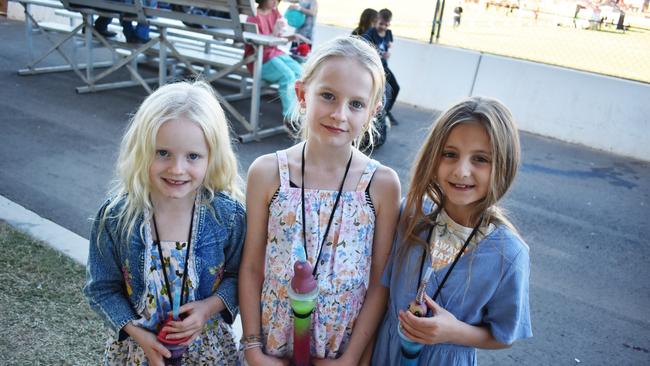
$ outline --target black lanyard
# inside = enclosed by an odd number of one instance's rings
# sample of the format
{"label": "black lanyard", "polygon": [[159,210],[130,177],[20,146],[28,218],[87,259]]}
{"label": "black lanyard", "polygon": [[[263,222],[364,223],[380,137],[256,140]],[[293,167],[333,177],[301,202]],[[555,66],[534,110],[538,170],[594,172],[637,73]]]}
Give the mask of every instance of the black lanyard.
{"label": "black lanyard", "polygon": [[[483,220],[482,216],[470,234],[467,238],[462,247],[458,252],[454,260],[451,265],[448,269],[443,279],[437,288],[432,298],[435,302],[437,298],[454,268],[466,249],[470,242],[477,232]],[[419,280],[417,291],[419,291],[422,283],[422,275],[426,257],[427,257],[427,252],[423,253],[421,262]],[[431,227],[429,230],[427,238],[427,245],[429,247],[432,236],[434,228],[435,228],[439,211],[438,211]]]}
{"label": "black lanyard", "polygon": [[[173,299],[170,285],[166,269],[165,268],[165,263],[163,259],[163,254],[160,241],[160,236],[157,229],[157,223],[156,225],[155,215],[152,214],[152,220],[157,240],[153,242],[157,245],[158,250],[164,278],[166,288],[171,307],[173,308]],[[189,259],[190,251],[190,246],[192,235],[192,229],[193,223],[195,206],[193,205],[192,209],[190,225],[188,236],[188,239],[182,279],[180,298],[180,304],[183,305],[184,303],[183,298],[183,294],[185,291],[188,268]],[[186,296],[186,300],[189,295],[189,291],[187,291]],[[170,264],[171,267],[171,261]]]}
{"label": "black lanyard", "polygon": [[[353,151],[352,149],[346,168],[332,211],[321,243],[319,249],[317,258],[313,268],[312,275],[317,277],[317,269],[325,242],[333,220],[335,212],[339,203],[343,188],[351,163],[353,155]],[[304,177],[305,165],[305,151],[306,143],[304,143],[302,150],[301,173],[301,195],[302,217],[302,223],[303,245],[304,247],[306,260],[308,260],[308,256],[306,238],[305,209],[305,181]]]}

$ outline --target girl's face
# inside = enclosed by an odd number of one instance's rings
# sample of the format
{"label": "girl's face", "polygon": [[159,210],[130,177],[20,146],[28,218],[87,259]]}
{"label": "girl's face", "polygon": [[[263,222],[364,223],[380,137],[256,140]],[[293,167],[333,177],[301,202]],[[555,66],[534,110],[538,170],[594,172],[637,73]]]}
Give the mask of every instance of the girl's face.
{"label": "girl's face", "polygon": [[477,122],[466,122],[454,127],[445,142],[437,171],[436,180],[445,195],[444,209],[453,220],[464,226],[472,226],[468,219],[475,211],[476,203],[486,197],[491,183],[492,157],[490,138],[485,128]]}
{"label": "girl's face", "polygon": [[377,106],[369,104],[373,89],[373,80],[370,72],[357,61],[343,57],[332,57],[321,64],[307,84],[297,83],[296,88],[299,101],[306,109],[306,122],[309,129],[309,139],[314,138],[324,143],[340,146],[349,144],[361,134]]}
{"label": "girl's face", "polygon": [[179,118],[164,123],[159,129],[156,136],[155,156],[149,170],[150,184],[152,198],[163,200],[170,199],[194,199],[193,194],[201,185],[205,177],[208,165],[209,148],[202,129],[196,124],[183,118]]}

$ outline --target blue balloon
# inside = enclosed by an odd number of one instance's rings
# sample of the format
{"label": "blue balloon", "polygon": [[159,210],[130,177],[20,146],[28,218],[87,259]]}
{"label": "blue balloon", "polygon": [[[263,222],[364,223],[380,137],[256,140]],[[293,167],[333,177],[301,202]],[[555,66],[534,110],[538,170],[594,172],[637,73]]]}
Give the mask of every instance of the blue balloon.
{"label": "blue balloon", "polygon": [[296,9],[288,9],[285,13],[285,17],[287,21],[288,25],[297,29],[301,27],[305,22],[306,18],[306,15],[300,11]]}

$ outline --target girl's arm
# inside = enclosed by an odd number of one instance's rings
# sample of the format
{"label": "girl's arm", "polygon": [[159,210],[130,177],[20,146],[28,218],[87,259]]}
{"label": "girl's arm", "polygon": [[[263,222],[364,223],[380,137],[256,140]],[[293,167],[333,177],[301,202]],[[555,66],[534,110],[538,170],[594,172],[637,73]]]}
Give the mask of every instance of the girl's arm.
{"label": "girl's arm", "polygon": [[243,245],[246,231],[246,213],[244,208],[239,202],[228,202],[233,205],[232,212],[228,226],[230,230],[230,236],[224,251],[225,260],[223,278],[216,290],[216,296],[222,303],[218,310],[221,311],[222,316],[227,323],[232,324],[239,310],[237,297],[238,279],[240,265]]}
{"label": "girl's arm", "polygon": [[[99,211],[94,221],[89,240],[89,252],[87,264],[86,281],[83,291],[92,309],[100,315],[117,334],[118,339],[124,339],[127,335],[123,331],[123,327],[132,321],[138,318],[138,316],[128,300],[127,296],[131,290],[130,277],[130,271],[128,261],[123,264],[118,254],[118,245],[109,227],[111,223],[108,218],[100,230],[100,220],[108,204],[108,201]],[[137,265],[136,262],[130,265]]]}
{"label": "girl's arm", "polygon": [[373,177],[370,188],[370,196],[376,211],[375,229],[373,243],[370,279],[363,306],[355,324],[349,344],[345,352],[338,361],[344,364],[358,365],[363,354],[370,355],[374,345],[370,343],[374,336],[377,327],[384,315],[387,305],[388,289],[380,283],[385,264],[390,254],[398,218],[401,192],[399,180],[396,173],[390,168],[380,166]]}
{"label": "girl's arm", "polygon": [[[300,6],[301,5],[291,5],[290,8],[296,9],[308,16],[316,17],[317,16],[318,8],[318,4],[316,0],[313,0],[311,8],[308,9]],[[297,2],[299,1],[293,1],[289,0],[289,2],[299,3]]]}
{"label": "girl's arm", "polygon": [[[268,218],[268,206],[273,193],[279,185],[280,180],[277,165],[277,161],[274,155],[265,155],[255,160],[249,170],[246,194],[247,228],[242,260],[239,275],[239,298],[243,327],[243,337],[261,335],[261,313],[260,306],[262,286],[264,279],[264,273]],[[250,365],[288,364],[278,359],[267,356],[263,353],[262,348],[252,348],[245,351],[246,362]]]}

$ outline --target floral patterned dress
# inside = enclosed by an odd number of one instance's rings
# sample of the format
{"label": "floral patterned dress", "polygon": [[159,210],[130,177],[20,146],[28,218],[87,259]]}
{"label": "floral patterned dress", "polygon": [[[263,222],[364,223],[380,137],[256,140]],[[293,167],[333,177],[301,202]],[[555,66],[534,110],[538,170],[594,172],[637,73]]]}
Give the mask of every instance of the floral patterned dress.
{"label": "floral patterned dress", "polygon": [[[202,333],[189,347],[183,358],[182,365],[233,365],[237,363],[236,350],[231,329],[217,314],[206,322]],[[138,320],[133,321],[134,325],[147,329],[153,333],[157,333],[166,316],[172,309],[168,296],[164,278],[158,249],[151,239],[150,225],[146,225],[146,256],[145,264],[148,275],[146,281],[146,305]],[[134,339],[130,337],[122,341],[109,336],[105,352],[105,365],[143,366],[149,364],[143,350]],[[181,288],[182,278],[187,250],[187,242],[162,241],[161,246],[163,254],[163,259],[172,291]],[[186,285],[189,292],[188,303],[195,300],[195,284],[198,284],[197,275],[190,264]]]}
{"label": "floral patterned dress", "polygon": [[[356,319],[362,307],[369,280],[375,220],[375,212],[366,190],[379,163],[372,159],[366,167],[355,190],[343,192],[321,254],[321,259],[317,269],[319,292],[316,307],[312,315],[311,356],[319,358],[334,358],[343,353],[348,342]],[[277,155],[281,184],[269,207],[268,231],[265,264],[265,278],[262,289],[261,304],[263,341],[266,353],[278,357],[291,356],[293,347],[293,320],[287,292],[293,273],[293,264],[298,259],[304,259],[305,253],[302,236],[301,187],[291,187],[286,151],[277,151]],[[338,191],[314,189],[305,189],[305,199],[307,250],[307,259],[314,265]]]}

